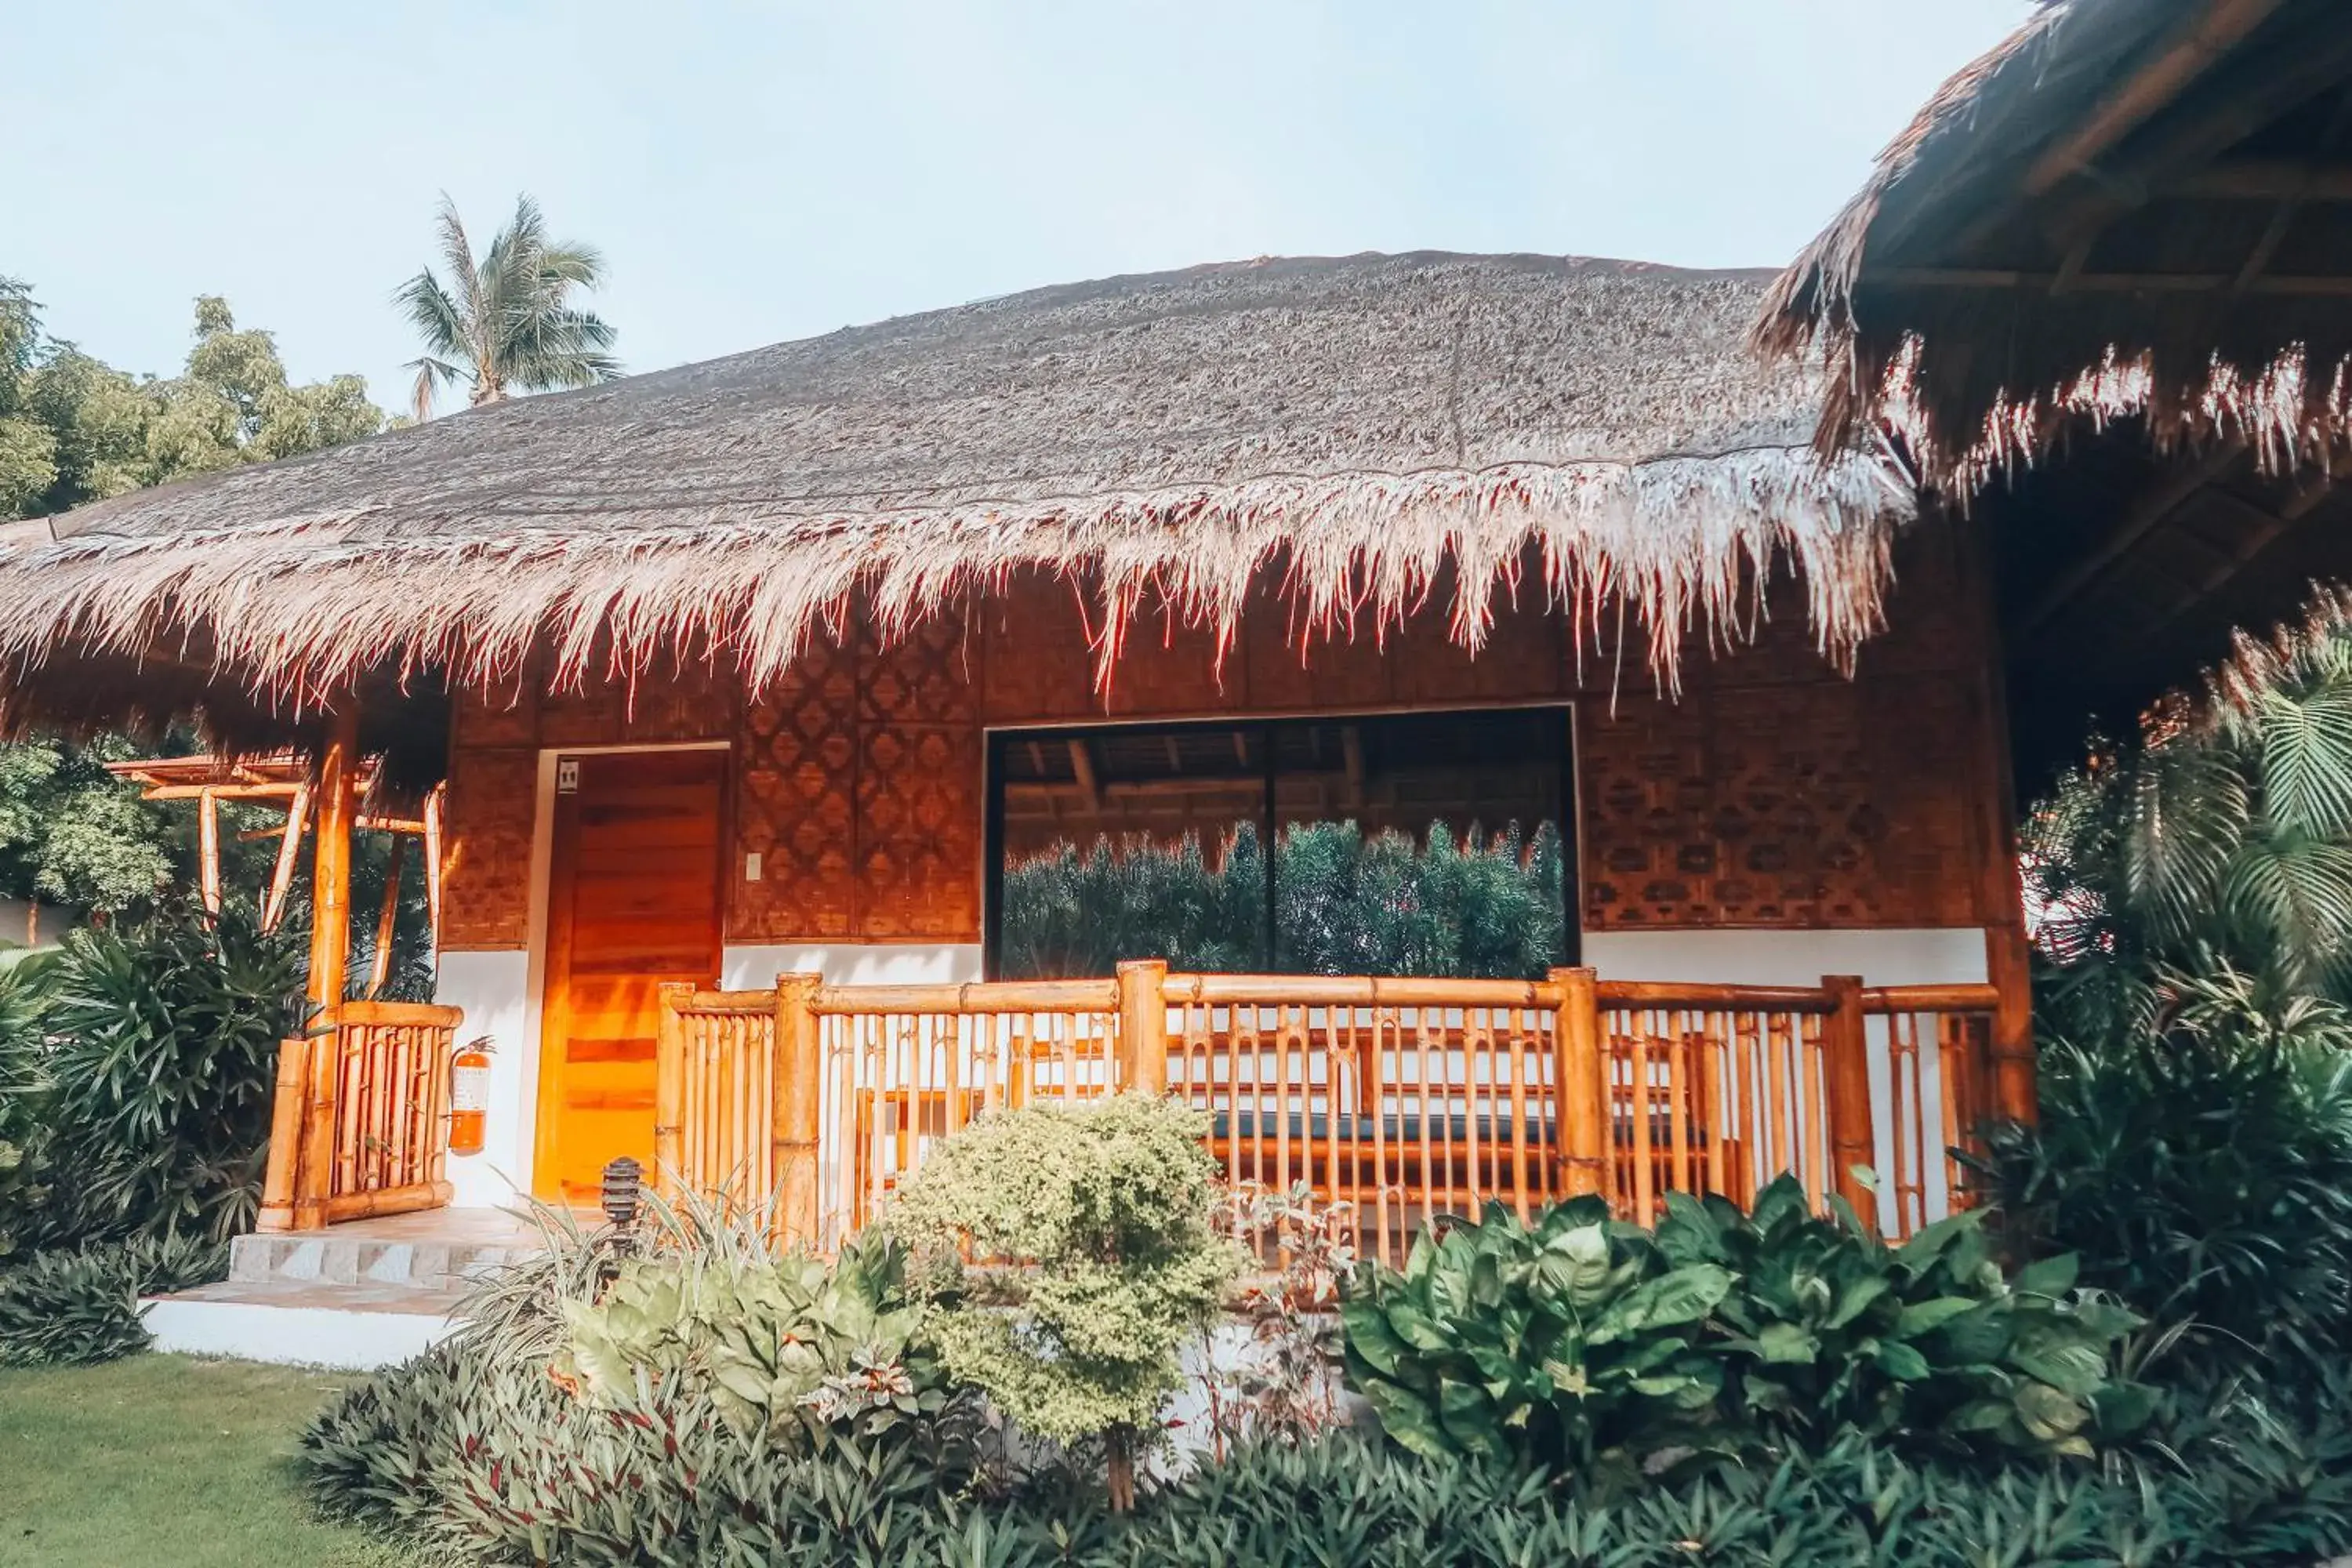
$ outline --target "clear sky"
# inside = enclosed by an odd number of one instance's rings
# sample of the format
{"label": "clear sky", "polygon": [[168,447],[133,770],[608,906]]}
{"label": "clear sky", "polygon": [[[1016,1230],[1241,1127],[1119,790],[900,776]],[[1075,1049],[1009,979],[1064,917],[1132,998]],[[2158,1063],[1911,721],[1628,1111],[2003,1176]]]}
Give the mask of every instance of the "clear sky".
{"label": "clear sky", "polygon": [[386,407],[404,405],[413,344],[387,296],[428,259],[436,195],[446,189],[483,240],[527,189],[561,235],[601,246],[614,279],[598,300],[630,369],[649,370],[880,318],[1061,281],[1263,255],[1432,248],[1576,253],[1703,266],[1781,264],[1862,181],[1872,157],[1939,81],[2026,16],[2027,0],[1234,0],[718,5],[655,0],[376,5],[83,3],[20,5],[7,22],[9,133],[0,143],[0,272],[33,282],[52,329],[127,370],[170,372],[184,354],[195,293],[226,293],[244,325],[271,328],[298,379],[357,370]]}

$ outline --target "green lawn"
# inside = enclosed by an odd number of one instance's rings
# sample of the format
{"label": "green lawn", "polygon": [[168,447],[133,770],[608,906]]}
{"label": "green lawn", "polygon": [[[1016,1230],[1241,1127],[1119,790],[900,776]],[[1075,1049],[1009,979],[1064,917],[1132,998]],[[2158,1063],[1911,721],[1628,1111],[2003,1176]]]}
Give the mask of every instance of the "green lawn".
{"label": "green lawn", "polygon": [[320,1520],[307,1505],[290,1459],[300,1426],[352,1374],[146,1354],[89,1369],[0,1371],[0,1568],[403,1568],[411,1559],[352,1528]]}

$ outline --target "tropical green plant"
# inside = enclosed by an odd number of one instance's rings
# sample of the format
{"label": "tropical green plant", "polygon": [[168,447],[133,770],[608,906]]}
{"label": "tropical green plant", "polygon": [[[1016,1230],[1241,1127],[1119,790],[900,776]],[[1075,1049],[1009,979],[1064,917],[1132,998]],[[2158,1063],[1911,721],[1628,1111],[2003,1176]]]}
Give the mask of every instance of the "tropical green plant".
{"label": "tropical green plant", "polygon": [[1537,1563],[1570,1568],[1848,1568],[1856,1563],[1974,1568],[1989,1563],[2130,1563],[2135,1568],[2301,1568],[2352,1549],[2352,1371],[2333,1356],[2268,1385],[2228,1379],[2180,1386],[2158,1442],[2098,1464],[1986,1466],[1906,1453],[1852,1434],[1822,1449],[1678,1476],[1559,1475],[1418,1455],[1346,1431],[1298,1445],[1252,1446],[1156,1489],[1125,1519],[1106,1515],[1097,1496],[1046,1478],[1008,1490],[935,1462],[915,1446],[840,1445],[817,1453],[764,1444],[735,1431],[689,1389],[669,1390],[642,1421],[625,1420],[566,1398],[544,1379],[479,1366],[446,1348],[347,1390],[305,1436],[302,1457],[320,1500],[390,1524],[465,1563],[541,1562],[594,1565],[793,1562],[882,1568],[911,1563],[1094,1568],[1485,1568]]}
{"label": "tropical green plant", "polygon": [[2223,969],[2204,976],[2168,975],[2158,1016],[2146,1027],[2127,1020],[2089,1041],[2047,1041],[2041,1051],[2040,1124],[1994,1128],[1982,1168],[1986,1187],[2010,1224],[2041,1247],[2066,1249],[2080,1258],[2082,1278],[2163,1322],[2189,1322],[2195,1345],[2220,1357],[2333,1344],[2352,1322],[2352,1019],[2332,1001],[2266,994],[2252,978]]}
{"label": "tropical green plant", "polygon": [[88,501],[195,473],[322,449],[382,430],[385,416],[369,401],[363,379],[349,374],[299,385],[289,379],[271,333],[237,327],[227,301],[210,294],[196,299],[192,348],[179,375],[134,375],[110,366],[43,330],[40,309],[23,282],[0,276],[0,518],[50,515]]}
{"label": "tropical green plant", "polygon": [[2095,1439],[2128,1436],[2148,1416],[2150,1394],[2114,1373],[2117,1343],[2141,1323],[2129,1310],[2075,1292],[2072,1259],[2057,1258],[2005,1279],[1973,1213],[1941,1221],[1896,1248],[1845,1214],[1813,1216],[1801,1184],[1785,1176],[1766,1188],[1750,1215],[1721,1198],[1675,1197],[1655,1235],[1611,1219],[1601,1199],[1572,1199],[1524,1224],[1502,1205],[1423,1236],[1402,1273],[1374,1268],[1343,1309],[1349,1371],[1396,1441],[1422,1456],[1634,1470],[1666,1456],[1744,1452],[1761,1447],[1814,1447],[1853,1431],[1916,1447],[2088,1456]]}
{"label": "tropical green plant", "polygon": [[77,931],[37,972],[43,1005],[33,1043],[10,1054],[12,1119],[27,1129],[22,1158],[47,1175],[45,1201],[19,1217],[17,1245],[42,1247],[134,1236],[186,1234],[217,1241],[250,1226],[266,1158],[278,1043],[299,1033],[304,971],[299,942],[289,934],[265,935],[235,910],[216,920],[171,910],[147,921]]}
{"label": "tropical green plant", "polygon": [[1603,1200],[1586,1198],[1554,1206],[1525,1225],[1505,1205],[1490,1205],[1483,1219],[1435,1226],[1416,1241],[1402,1273],[1376,1267],[1342,1310],[1348,1367],[1391,1436],[1418,1455],[1585,1467],[1609,1457],[1711,1443],[1725,1366],[1697,1343],[1704,1321],[1732,1289],[1733,1276],[1717,1264],[1700,1262],[1669,1267],[1643,1232],[1612,1221]]}
{"label": "tropical green plant", "polygon": [[[1024,1433],[1058,1444],[1105,1443],[1113,1506],[1132,1505],[1136,1454],[1183,1380],[1179,1353],[1210,1322],[1240,1264],[1239,1249],[1212,1226],[1214,1166],[1203,1150],[1204,1117],[1161,1096],[1130,1093],[1081,1107],[1050,1102],[987,1114],[940,1142],[900,1188],[885,1223],[921,1252],[932,1310],[926,1330],[951,1378],[978,1386]],[[966,1255],[988,1261],[968,1268]]]}
{"label": "tropical green plant", "polygon": [[2226,966],[2273,987],[2352,1000],[2352,635],[2330,626],[2306,638],[2201,720],[2168,713],[2128,744],[2094,741],[2091,761],[2062,780],[2027,817],[2022,837],[2029,890],[2041,915],[2039,942],[2062,971],[2043,998],[2057,1033],[2074,1037],[2113,1016],[2151,1017],[2160,973]]}
{"label": "tropical green plant", "polygon": [[597,316],[572,304],[574,290],[593,290],[604,281],[604,260],[593,247],[550,240],[541,211],[529,195],[519,196],[513,216],[478,261],[459,215],[446,195],[436,220],[446,282],[427,267],[394,296],[424,342],[427,353],[407,366],[416,372],[412,407],[417,420],[429,419],[438,390],[460,381],[470,385],[473,406],[501,401],[511,393],[587,386],[619,375],[619,363],[609,353],[615,331]]}
{"label": "tropical green plant", "polygon": [[142,1296],[171,1292],[226,1277],[226,1245],[184,1235],[95,1244],[85,1247],[47,1251],[0,1269],[0,1366],[88,1364],[138,1352],[152,1342],[139,1306]]}
{"label": "tropical green plant", "polygon": [[607,1408],[630,1409],[650,1383],[686,1380],[706,1386],[722,1415],[740,1428],[772,1432],[785,1424],[881,1431],[905,1420],[940,1417],[951,1397],[935,1364],[916,1342],[922,1310],[907,1290],[904,1247],[878,1233],[855,1239],[830,1263],[802,1253],[760,1259],[701,1251],[627,1258],[597,1300],[563,1302],[569,1342],[555,1363],[556,1377]]}
{"label": "tropical green plant", "polygon": [[2069,1254],[2047,1258],[2005,1279],[1978,1213],[1964,1213],[1933,1223],[1896,1247],[1860,1224],[1842,1203],[1829,1217],[1814,1215],[1797,1179],[1785,1175],[1769,1186],[1748,1214],[1722,1197],[1673,1194],[1654,1237],[1659,1252],[1675,1266],[1709,1265],[1730,1272],[1735,1286],[1716,1307],[1705,1345],[1724,1359],[1723,1401],[1727,1420],[1816,1447],[1843,1431],[1894,1437],[1916,1444],[1988,1444],[2004,1451],[2089,1457],[2095,1439],[2118,1439],[2137,1431],[2151,1412],[2151,1390],[2115,1376],[2117,1343],[2143,1325],[2134,1312],[2076,1290],[2077,1260]]}

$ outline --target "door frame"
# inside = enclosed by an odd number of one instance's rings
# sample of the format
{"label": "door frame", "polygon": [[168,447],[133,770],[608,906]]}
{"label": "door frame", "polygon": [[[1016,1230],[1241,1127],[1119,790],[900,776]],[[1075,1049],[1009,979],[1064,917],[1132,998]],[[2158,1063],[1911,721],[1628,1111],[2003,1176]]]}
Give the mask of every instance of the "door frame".
{"label": "door frame", "polygon": [[[517,1147],[526,1153],[524,1167],[511,1180],[517,1195],[527,1200],[558,1202],[539,1197],[538,1177],[546,1165],[547,1142],[555,1123],[548,1100],[559,1075],[546,1072],[546,1040],[556,1013],[549,998],[559,876],[555,853],[555,825],[561,759],[656,753],[719,752],[732,756],[736,743],[730,739],[685,742],[566,745],[540,748],[530,886],[529,951],[525,1029],[528,1082],[520,1105],[529,1117],[529,1126],[519,1130]],[[735,867],[735,769],[722,769],[719,813],[719,877],[720,948],[723,961]]]}

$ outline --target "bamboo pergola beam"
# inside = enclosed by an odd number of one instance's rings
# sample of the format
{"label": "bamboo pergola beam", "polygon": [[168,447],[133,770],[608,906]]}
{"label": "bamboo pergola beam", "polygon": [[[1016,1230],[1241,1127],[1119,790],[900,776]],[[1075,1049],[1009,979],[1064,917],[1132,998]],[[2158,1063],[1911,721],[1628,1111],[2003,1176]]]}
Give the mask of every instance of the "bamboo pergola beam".
{"label": "bamboo pergola beam", "polygon": [[264,900],[262,924],[265,931],[275,931],[281,921],[289,897],[303,834],[310,815],[310,792],[307,784],[300,788],[289,803],[288,820],[279,851]]}

